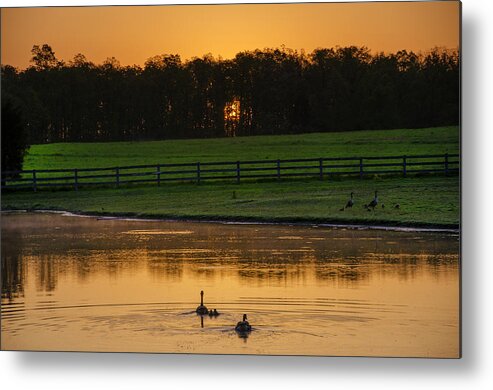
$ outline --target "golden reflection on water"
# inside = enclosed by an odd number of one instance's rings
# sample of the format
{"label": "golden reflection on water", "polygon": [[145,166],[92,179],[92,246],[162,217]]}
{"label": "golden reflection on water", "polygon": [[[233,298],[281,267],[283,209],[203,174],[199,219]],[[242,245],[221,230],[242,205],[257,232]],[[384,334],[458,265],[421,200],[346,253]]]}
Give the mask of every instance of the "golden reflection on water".
{"label": "golden reflection on water", "polygon": [[[373,231],[281,226],[103,220],[44,214],[4,214],[2,221],[2,349],[225,353],[266,354],[457,357],[459,353],[459,236],[447,234]],[[194,313],[201,289],[205,290],[205,304],[217,309],[223,314],[216,318],[201,318]],[[239,338],[233,327],[245,312],[255,330],[246,338]]]}

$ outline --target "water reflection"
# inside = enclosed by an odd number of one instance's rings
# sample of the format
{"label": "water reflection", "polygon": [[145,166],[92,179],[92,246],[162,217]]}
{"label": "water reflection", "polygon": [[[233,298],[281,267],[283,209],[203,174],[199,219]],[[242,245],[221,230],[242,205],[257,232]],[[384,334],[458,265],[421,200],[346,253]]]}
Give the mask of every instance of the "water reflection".
{"label": "water reflection", "polygon": [[[457,262],[458,240],[438,234],[375,231],[331,230],[296,228],[193,224],[193,231],[181,225],[114,221],[97,221],[87,218],[74,218],[46,215],[36,215],[36,225],[25,224],[31,217],[27,215],[15,216],[4,216],[2,227],[2,295],[22,294],[25,277],[24,267],[29,264],[37,278],[36,285],[38,289],[46,292],[55,290],[58,277],[75,274],[81,283],[95,274],[105,274],[117,279],[121,273],[135,272],[144,266],[153,278],[165,280],[180,280],[189,273],[201,278],[212,279],[222,278],[233,270],[243,282],[264,285],[291,283],[303,283],[314,276],[317,281],[348,285],[366,284],[372,274],[396,274],[403,280],[415,278],[424,266],[439,279],[450,265],[453,272]],[[287,236],[287,230],[296,230],[297,236]],[[150,230],[146,224],[155,225]]]}
{"label": "water reflection", "polygon": [[[180,352],[350,354],[364,355],[451,356],[458,352],[458,237],[449,234],[396,232],[257,225],[232,225],[104,220],[43,214],[2,215],[2,326],[3,345],[15,349],[47,349]],[[248,344],[231,344],[239,336],[232,329],[243,312],[254,313],[256,334]],[[207,291],[208,303],[223,313],[218,318],[200,316],[200,329],[194,312],[197,294],[202,288]],[[390,333],[402,341],[387,346]],[[381,344],[378,349],[367,347],[378,340]],[[205,344],[200,341],[204,336],[211,339]],[[292,341],[288,346],[282,340],[287,337]]]}
{"label": "water reflection", "polygon": [[11,255],[8,249],[2,249],[1,275],[2,287],[2,298],[6,298],[10,302],[15,298],[20,298],[24,296],[24,289],[25,271],[21,257],[17,254]]}

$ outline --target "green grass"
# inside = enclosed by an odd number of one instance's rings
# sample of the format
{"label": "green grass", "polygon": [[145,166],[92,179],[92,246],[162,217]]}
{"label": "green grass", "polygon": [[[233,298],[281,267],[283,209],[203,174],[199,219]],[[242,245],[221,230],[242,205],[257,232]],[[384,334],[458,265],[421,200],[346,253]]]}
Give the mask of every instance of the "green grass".
{"label": "green grass", "polygon": [[[2,195],[2,209],[47,209],[64,210],[95,214],[122,215],[146,217],[292,222],[296,221],[317,222],[437,226],[458,227],[460,215],[460,189],[458,176],[446,177],[438,175],[434,176],[391,177],[343,178],[320,181],[316,179],[269,181],[244,181],[240,184],[221,182],[205,182],[201,184],[168,183],[158,187],[154,184],[113,188],[84,188],[77,192],[71,190],[6,193]],[[459,153],[459,128],[455,126],[425,129],[411,129],[294,135],[147,142],[65,143],[32,146],[25,162],[24,169],[86,168],[169,163],[332,157],[375,156]],[[387,206],[368,213],[362,206],[372,199],[374,190],[378,190],[380,201]],[[356,206],[351,210],[339,211],[348,199],[350,192],[355,192]],[[392,208],[397,202],[401,209]]]}
{"label": "green grass", "polygon": [[[169,218],[256,220],[261,221],[292,222],[296,221],[401,225],[457,227],[459,223],[459,177],[434,176],[430,177],[363,179],[348,179],[327,181],[309,180],[295,180],[275,182],[255,182],[236,184],[217,183],[201,184],[169,184],[160,186],[145,186],[114,189],[108,188],[74,191],[50,191],[7,193],[2,196],[2,209],[58,209],[93,214],[123,215],[140,217]],[[378,190],[380,202],[385,204],[385,208],[378,207],[374,212],[367,212],[362,206],[373,198],[373,190]],[[346,202],[351,191],[355,192],[355,206],[351,210],[339,211]],[[400,203],[400,209],[392,208],[396,203]]]}
{"label": "green grass", "polygon": [[376,156],[459,153],[459,128],[454,126],[425,129],[409,129],[370,131],[361,131],[337,133],[317,133],[297,135],[266,136],[189,140],[176,140],[145,142],[77,143],[64,143],[37,145],[31,147],[25,160],[24,169],[90,168],[168,163],[228,161],[333,157]]}

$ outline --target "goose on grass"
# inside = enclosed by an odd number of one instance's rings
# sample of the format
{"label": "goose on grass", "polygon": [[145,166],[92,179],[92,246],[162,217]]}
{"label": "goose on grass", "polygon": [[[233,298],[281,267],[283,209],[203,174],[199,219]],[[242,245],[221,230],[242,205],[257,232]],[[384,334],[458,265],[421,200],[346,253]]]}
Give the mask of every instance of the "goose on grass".
{"label": "goose on grass", "polygon": [[378,204],[378,200],[377,191],[375,191],[375,195],[372,201],[368,204],[368,208],[370,208],[374,210],[375,208]]}

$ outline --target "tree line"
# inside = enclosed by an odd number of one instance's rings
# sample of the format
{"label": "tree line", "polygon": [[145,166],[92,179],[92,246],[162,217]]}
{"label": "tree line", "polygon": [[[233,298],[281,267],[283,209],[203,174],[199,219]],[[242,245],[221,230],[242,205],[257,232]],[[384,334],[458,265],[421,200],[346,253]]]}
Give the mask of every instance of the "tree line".
{"label": "tree line", "polygon": [[317,49],[308,54],[283,47],[279,48],[240,52],[232,59],[214,58],[211,54],[183,62],[179,55],[165,54],[149,58],[143,66],[123,66],[114,58],[109,58],[101,64],[95,64],[79,53],[67,62],[59,60],[50,45],[33,46],[30,66],[23,70],[2,64],[2,100],[7,99],[20,108],[29,143],[78,142],[136,140],[158,140],[174,138],[198,138],[295,133],[344,131],[366,129],[416,128],[459,124],[460,94],[459,53],[455,50],[434,49],[424,54],[403,50],[396,53],[371,53],[369,49],[355,46]]}

